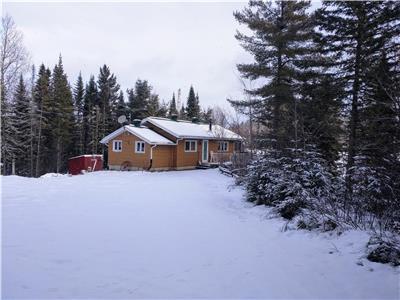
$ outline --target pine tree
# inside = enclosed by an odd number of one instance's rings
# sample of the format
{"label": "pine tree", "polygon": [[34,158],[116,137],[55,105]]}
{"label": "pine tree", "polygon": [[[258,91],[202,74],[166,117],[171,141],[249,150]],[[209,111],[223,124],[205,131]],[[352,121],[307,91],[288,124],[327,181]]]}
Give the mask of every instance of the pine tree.
{"label": "pine tree", "polygon": [[176,106],[175,93],[173,93],[173,96],[170,103],[168,113],[169,116],[176,115],[178,115],[177,107]]}
{"label": "pine tree", "polygon": [[196,97],[193,87],[192,85],[190,88],[188,97],[187,102],[186,112],[187,116],[188,119],[191,120],[194,118],[195,118],[199,119],[200,115],[199,117],[200,112],[199,101],[198,97]]}
{"label": "pine tree", "polygon": [[[298,76],[304,68],[313,34],[313,22],[307,10],[310,6],[310,1],[277,1],[276,3],[259,1],[250,1],[249,6],[242,11],[234,13],[235,18],[242,24],[247,25],[254,34],[249,36],[239,32],[235,36],[240,41],[243,48],[253,55],[255,62],[248,64],[239,64],[238,69],[242,76],[251,80],[262,79],[266,83],[257,88],[247,91],[255,99],[251,102],[253,117],[259,122],[269,128],[266,138],[273,142],[273,146],[279,149],[286,147],[295,138],[296,130],[296,91],[298,87]],[[249,106],[249,102],[239,101],[230,101],[235,107]]]}
{"label": "pine tree", "polygon": [[16,173],[18,175],[26,176],[30,174],[30,169],[29,154],[31,141],[32,137],[30,132],[31,126],[30,102],[22,74],[20,76],[19,82],[17,86],[14,97],[14,105],[13,110],[14,112],[12,120],[13,124],[15,140],[16,144],[14,146],[16,150],[14,154]]}
{"label": "pine tree", "polygon": [[80,72],[75,85],[75,87],[73,92],[74,106],[76,125],[76,131],[74,136],[75,138],[75,154],[84,154],[84,124],[83,120],[84,104],[84,99],[85,91],[82,77]]}
{"label": "pine tree", "polygon": [[66,170],[68,157],[73,155],[73,133],[75,120],[74,119],[74,112],[72,92],[65,73],[64,72],[61,55],[60,55],[58,64],[54,68],[51,80],[51,100],[52,104],[50,124],[51,124],[51,142],[52,149],[51,156],[52,160],[50,165],[52,171],[58,173]]}

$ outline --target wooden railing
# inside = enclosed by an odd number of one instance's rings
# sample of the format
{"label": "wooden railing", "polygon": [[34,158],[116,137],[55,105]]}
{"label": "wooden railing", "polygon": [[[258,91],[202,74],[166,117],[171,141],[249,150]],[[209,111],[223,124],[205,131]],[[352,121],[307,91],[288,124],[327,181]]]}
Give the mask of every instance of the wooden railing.
{"label": "wooden railing", "polygon": [[229,161],[231,161],[232,157],[232,153],[219,152],[215,152],[211,151],[210,156],[210,163],[221,163]]}

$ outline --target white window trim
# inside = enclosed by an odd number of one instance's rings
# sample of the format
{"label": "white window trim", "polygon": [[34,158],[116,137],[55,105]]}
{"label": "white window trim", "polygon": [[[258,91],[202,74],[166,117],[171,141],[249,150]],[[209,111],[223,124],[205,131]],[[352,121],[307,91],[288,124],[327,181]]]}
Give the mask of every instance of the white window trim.
{"label": "white window trim", "polygon": [[[145,142],[143,141],[135,141],[135,153],[139,153],[141,154],[145,153]],[[143,151],[138,151],[137,149],[137,145],[140,144],[138,143],[143,144]]]}
{"label": "white window trim", "polygon": [[[122,140],[113,140],[113,152],[122,152]],[[116,149],[116,147],[115,147],[117,143],[120,143],[121,147],[121,149]]]}
{"label": "white window trim", "polygon": [[[185,140],[184,148],[184,152],[193,152],[191,153],[197,152],[197,140]],[[195,149],[193,150],[186,150],[186,144],[187,142],[192,143],[193,141],[195,145]]]}
{"label": "white window trim", "polygon": [[[221,148],[217,150],[220,152],[228,152],[229,150],[229,142],[225,141],[219,141],[218,148]],[[223,144],[226,144],[226,148],[224,151],[223,147],[221,147],[219,146]]]}

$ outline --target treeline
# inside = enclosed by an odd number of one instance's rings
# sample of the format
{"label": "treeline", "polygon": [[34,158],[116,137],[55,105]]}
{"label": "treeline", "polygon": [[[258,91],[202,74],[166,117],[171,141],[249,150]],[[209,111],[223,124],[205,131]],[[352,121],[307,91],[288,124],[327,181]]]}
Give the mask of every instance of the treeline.
{"label": "treeline", "polygon": [[233,14],[238,22],[247,26],[253,32],[248,35],[238,32],[236,37],[246,51],[254,57],[254,63],[237,65],[243,79],[251,81],[256,88],[248,88],[249,101],[231,101],[232,105],[242,112],[247,114],[264,129],[255,138],[256,148],[264,150],[248,168],[247,176],[241,180],[247,188],[248,201],[275,207],[278,213],[287,218],[297,220],[300,228],[318,228],[341,225],[359,228],[379,228],[383,230],[400,230],[400,156],[400,2],[390,1],[324,1],[321,8],[311,12],[309,1],[250,1],[248,7]]}
{"label": "treeline", "polygon": [[191,85],[186,104],[181,103],[180,107],[176,107],[181,99],[175,99],[175,93],[169,102],[161,101],[147,80],[138,79],[133,88],[127,89],[125,94],[121,89],[116,77],[105,64],[101,67],[97,76],[90,76],[89,81],[85,83],[80,73],[72,87],[65,73],[61,55],[58,62],[52,70],[43,64],[36,70],[34,66],[27,77],[28,54],[22,43],[22,35],[17,30],[11,16],[2,17],[2,29],[1,33],[2,43],[1,60],[1,134],[1,168],[4,175],[12,174],[37,177],[50,172],[66,172],[68,158],[83,154],[103,154],[107,162],[107,147],[98,143],[102,138],[121,126],[118,122],[118,116],[125,115],[129,122],[151,116],[167,117],[176,115],[182,119],[210,120],[211,110],[200,109],[199,97]]}

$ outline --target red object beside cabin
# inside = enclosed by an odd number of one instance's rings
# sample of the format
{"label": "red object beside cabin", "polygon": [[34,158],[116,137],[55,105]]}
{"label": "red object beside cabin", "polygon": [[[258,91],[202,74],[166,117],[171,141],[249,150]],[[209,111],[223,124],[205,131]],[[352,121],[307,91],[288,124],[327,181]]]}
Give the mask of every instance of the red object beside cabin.
{"label": "red object beside cabin", "polygon": [[73,157],[68,160],[68,166],[69,174],[74,175],[82,174],[84,170],[86,172],[98,171],[103,169],[103,160],[102,155],[82,155],[80,156]]}

